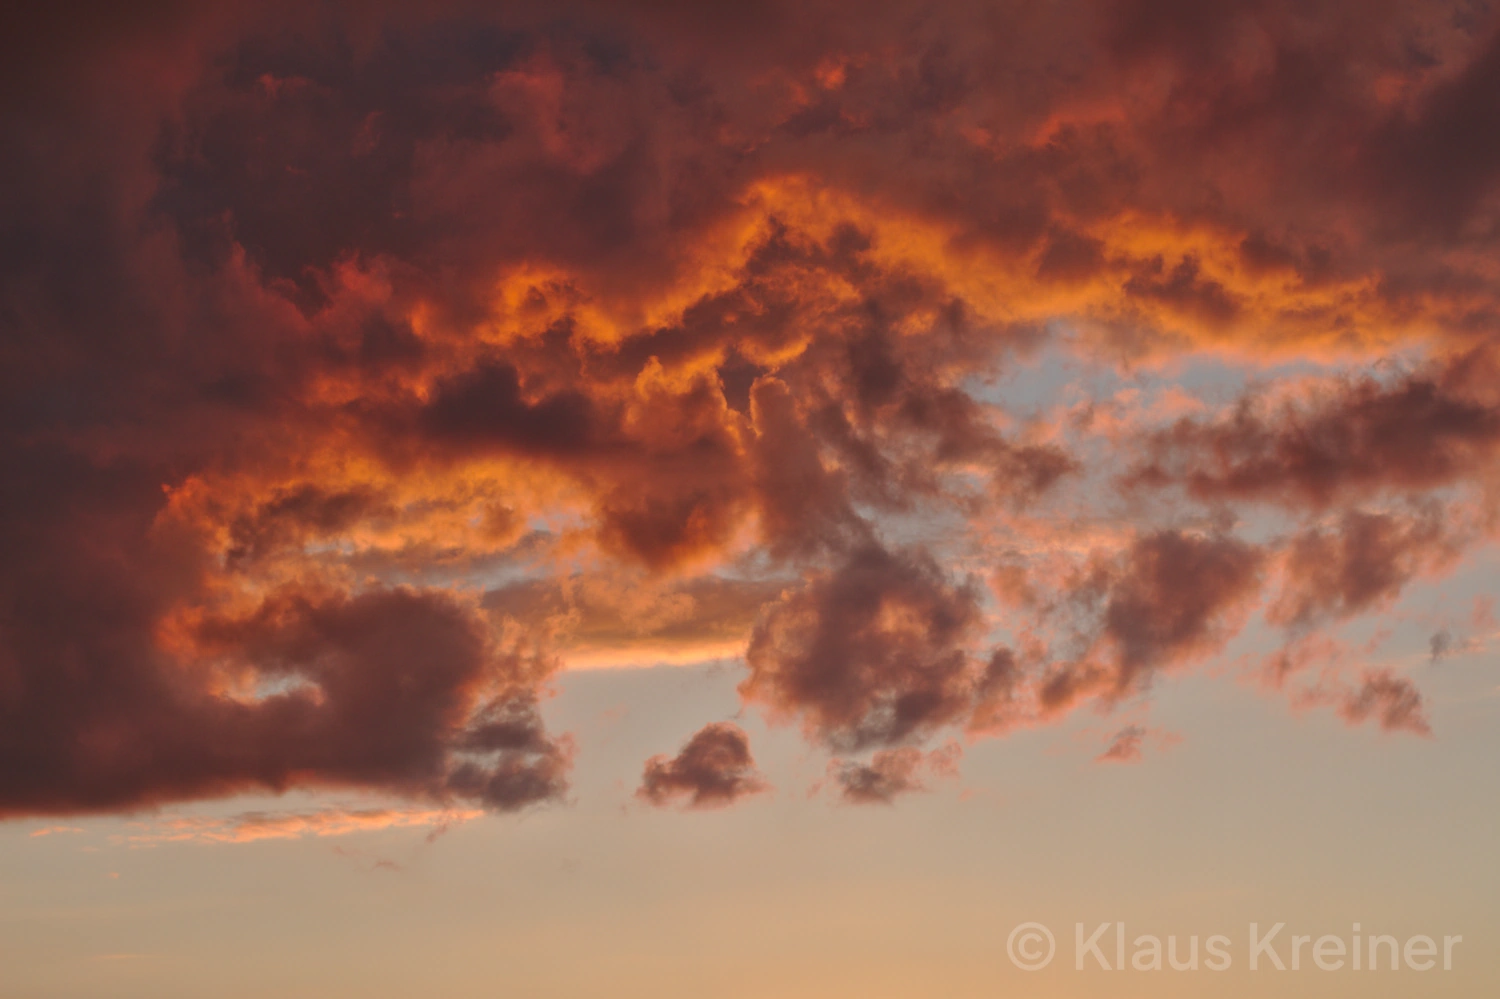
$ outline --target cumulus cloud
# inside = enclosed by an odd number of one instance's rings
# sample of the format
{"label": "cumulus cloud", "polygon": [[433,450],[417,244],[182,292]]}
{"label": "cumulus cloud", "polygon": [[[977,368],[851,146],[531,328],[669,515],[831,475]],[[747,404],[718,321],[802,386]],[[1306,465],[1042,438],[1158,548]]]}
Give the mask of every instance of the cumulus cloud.
{"label": "cumulus cloud", "polygon": [[929,790],[929,778],[955,778],[958,774],[957,765],[961,750],[957,743],[952,743],[927,753],[911,746],[876,751],[868,762],[836,760],[830,762],[829,773],[837,787],[841,800],[850,804],[891,804],[902,795]]}
{"label": "cumulus cloud", "polygon": [[648,803],[659,806],[681,798],[691,808],[717,807],[731,804],[740,798],[767,790],[769,786],[755,768],[747,735],[733,723],[721,722],[705,726],[689,740],[675,757],[656,756],[647,761],[637,795]]}
{"label": "cumulus cloud", "polygon": [[[399,589],[349,595],[292,590],[276,593],[245,613],[209,615],[193,623],[187,663],[177,667],[162,652],[129,644],[130,632],[95,634],[93,642],[114,638],[117,658],[80,660],[95,672],[34,685],[25,720],[9,727],[5,737],[12,752],[29,754],[33,766],[5,771],[4,799],[6,810],[70,812],[137,807],[165,800],[254,789],[278,791],[308,781],[383,790],[436,800],[458,796],[506,810],[559,796],[564,788],[570,747],[544,734],[531,692],[550,667],[499,647],[478,614],[446,594]],[[102,655],[110,649],[79,645],[83,656]],[[196,684],[172,683],[173,676],[185,670]],[[34,628],[26,636],[41,642],[48,636]],[[93,688],[78,685],[92,674]]]}
{"label": "cumulus cloud", "polygon": [[1332,529],[1311,528],[1292,538],[1286,556],[1286,583],[1268,612],[1271,620],[1299,629],[1331,617],[1348,617],[1391,599],[1418,573],[1443,567],[1454,559],[1460,544],[1438,511],[1428,510],[1409,515],[1348,511]]}
{"label": "cumulus cloud", "polygon": [[1408,679],[1396,676],[1388,670],[1371,670],[1364,674],[1358,687],[1347,695],[1340,707],[1340,713],[1352,723],[1361,723],[1371,718],[1385,731],[1403,731],[1420,735],[1431,735],[1431,729],[1426,717],[1423,697]]}
{"label": "cumulus cloud", "polygon": [[976,588],[948,580],[931,557],[921,552],[891,552],[877,546],[857,550],[833,572],[814,576],[801,588],[783,595],[755,627],[746,656],[751,673],[740,689],[746,700],[764,703],[778,714],[803,718],[809,731],[835,748],[855,750],[925,735],[962,717],[971,706],[980,673],[967,645],[979,637],[983,622]]}
{"label": "cumulus cloud", "polygon": [[1481,476],[1500,446],[1500,409],[1492,393],[1494,360],[1488,349],[1470,352],[1386,382],[1366,376],[1312,384],[1303,395],[1275,400],[1249,395],[1229,412],[1213,418],[1186,417],[1147,438],[1147,457],[1131,474],[1136,481],[1158,485],[1175,482],[1205,500],[1243,499],[1322,509],[1341,501],[1355,501],[1381,495],[1419,493]]}
{"label": "cumulus cloud", "polygon": [[[648,4],[320,5],[225,3],[11,13],[0,68],[7,155],[0,169],[0,465],[0,757],[0,815],[109,811],[255,789],[353,787],[507,809],[563,795],[572,744],[542,728],[537,705],[557,656],[631,643],[667,658],[749,639],[744,696],[840,752],[899,749],[955,727],[977,734],[1046,721],[1090,697],[1115,700],[1220,652],[1272,580],[1271,623],[1295,632],[1337,627],[1451,566],[1494,531],[1497,401],[1494,391],[1500,152],[1492,138],[1500,22],[1469,4],[1116,3],[871,5],[856,18],[826,1],[739,11]],[[1139,373],[1210,355],[1258,385],[1227,407],[1210,393],[1164,422],[1066,420],[1057,406],[1099,402],[1067,364],[1021,368],[1053,353]],[[974,582],[1008,558],[1021,564],[1032,617],[1001,620]],[[1410,718],[1379,685],[1348,716]]]}
{"label": "cumulus cloud", "polygon": [[1180,736],[1172,732],[1139,724],[1128,724],[1110,736],[1104,750],[1095,758],[1095,762],[1130,764],[1139,763],[1144,757],[1148,745],[1160,750],[1174,746],[1182,741]]}
{"label": "cumulus cloud", "polygon": [[1120,730],[1112,736],[1106,749],[1097,758],[1097,762],[1134,763],[1142,759],[1144,741],[1148,732],[1143,726],[1131,725]]}
{"label": "cumulus cloud", "polygon": [[1242,626],[1250,604],[1259,596],[1266,553],[1258,547],[1223,534],[1202,535],[1173,529],[1140,535],[1115,559],[1095,564],[1067,595],[1084,622],[1085,647],[1078,657],[1053,664],[1043,679],[1038,695],[1043,712],[1057,714],[1092,696],[1114,701],[1147,690],[1157,672],[1216,653]]}

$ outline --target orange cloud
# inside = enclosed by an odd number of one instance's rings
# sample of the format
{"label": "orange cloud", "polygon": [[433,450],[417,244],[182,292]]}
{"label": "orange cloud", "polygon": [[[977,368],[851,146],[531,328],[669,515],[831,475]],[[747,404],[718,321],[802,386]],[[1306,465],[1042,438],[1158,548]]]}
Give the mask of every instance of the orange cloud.
{"label": "orange cloud", "polygon": [[[289,787],[376,789],[432,807],[516,809],[563,796],[573,743],[543,730],[538,705],[557,668],[746,654],[744,697],[836,749],[896,753],[960,728],[975,737],[1148,693],[1156,674],[1214,660],[1260,606],[1292,644],[1395,599],[1493,536],[1497,505],[1494,331],[1500,316],[1500,147],[1494,143],[1500,23],[1431,3],[1234,3],[1192,13],[1146,2],[872,7],[856,18],[823,1],[779,8],[776,15],[568,3],[483,9],[443,2],[412,10],[332,3],[315,15],[236,3],[131,12],[82,32],[42,9],[28,13],[28,51],[4,62],[8,158],[0,170],[1,458],[0,759],[0,815],[69,814]],[[1414,690],[1341,676],[1324,691],[1348,718],[1420,731]],[[895,754],[873,766],[872,787],[904,788],[916,765]],[[1187,369],[1210,361],[1235,384],[1205,390]],[[1145,377],[1181,382],[1147,397]]]}
{"label": "orange cloud", "polygon": [[647,761],[636,796],[653,805],[662,806],[675,799],[684,799],[688,808],[723,807],[741,798],[766,791],[769,786],[755,768],[747,737],[741,728],[731,723],[721,722],[708,725],[692,736],[675,757],[655,756]]}
{"label": "orange cloud", "polygon": [[153,824],[144,831],[126,835],[125,840],[130,846],[141,847],[173,843],[199,843],[232,844],[276,840],[336,837],[395,828],[425,827],[437,830],[470,821],[484,813],[477,810],[424,810],[379,808],[357,809],[323,808],[304,812],[246,812],[226,817],[167,817]]}

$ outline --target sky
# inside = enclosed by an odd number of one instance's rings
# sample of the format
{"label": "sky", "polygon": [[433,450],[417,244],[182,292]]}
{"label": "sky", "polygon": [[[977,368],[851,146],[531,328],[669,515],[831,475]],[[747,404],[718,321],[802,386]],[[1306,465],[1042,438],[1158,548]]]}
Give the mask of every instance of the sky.
{"label": "sky", "polygon": [[1498,987],[1500,675],[1500,11],[1484,0],[1055,0],[1045,3],[364,2],[244,3],[47,4],[0,19],[0,999],[93,997],[704,996],[1490,996]]}

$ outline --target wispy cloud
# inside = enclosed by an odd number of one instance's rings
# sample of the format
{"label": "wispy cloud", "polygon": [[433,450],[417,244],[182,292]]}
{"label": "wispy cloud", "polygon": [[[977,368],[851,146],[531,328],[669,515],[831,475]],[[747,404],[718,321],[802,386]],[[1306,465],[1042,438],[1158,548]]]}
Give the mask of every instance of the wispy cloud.
{"label": "wispy cloud", "polygon": [[477,810],[436,810],[379,808],[351,809],[330,807],[307,811],[249,811],[226,817],[196,816],[168,817],[150,825],[138,824],[138,830],[121,838],[130,846],[152,846],[168,843],[245,843],[263,840],[288,840],[342,836],[394,828],[426,827],[437,833],[484,814]]}

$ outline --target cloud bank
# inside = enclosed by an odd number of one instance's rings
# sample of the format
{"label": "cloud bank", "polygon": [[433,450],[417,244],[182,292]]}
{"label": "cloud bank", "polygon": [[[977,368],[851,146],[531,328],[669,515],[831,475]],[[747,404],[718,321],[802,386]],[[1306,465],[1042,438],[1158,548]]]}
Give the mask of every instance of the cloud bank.
{"label": "cloud bank", "polygon": [[[549,679],[570,663],[745,655],[744,701],[834,752],[877,754],[838,777],[848,796],[887,800],[914,785],[908,750],[957,732],[975,739],[1146,696],[1160,676],[1204,666],[1252,626],[1283,648],[1258,670],[1274,687],[1392,731],[1431,729],[1411,677],[1313,654],[1342,627],[1461,563],[1495,534],[1500,226],[1500,22],[1485,3],[1106,2],[919,5],[881,0],[851,15],[840,5],[482,4],[95,4],[5,14],[0,235],[0,816],[61,815],[289,787],[365,788],[446,808],[516,809],[564,797],[573,744],[540,720]],[[750,779],[731,732],[710,726],[642,786],[707,802]],[[1207,358],[1238,373],[1229,399],[1183,385],[1160,399],[1034,373],[1059,356],[1125,377]]]}

